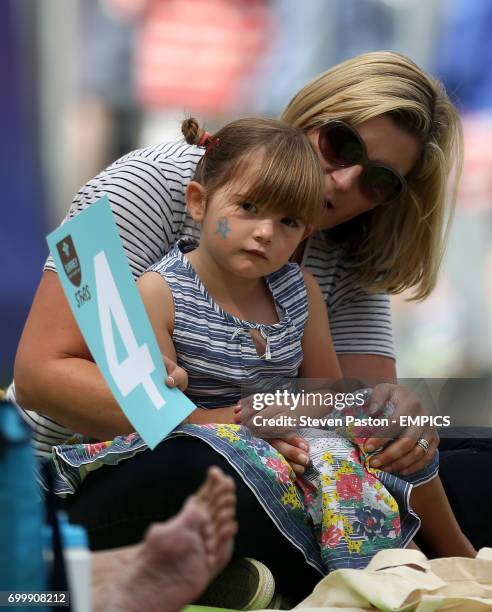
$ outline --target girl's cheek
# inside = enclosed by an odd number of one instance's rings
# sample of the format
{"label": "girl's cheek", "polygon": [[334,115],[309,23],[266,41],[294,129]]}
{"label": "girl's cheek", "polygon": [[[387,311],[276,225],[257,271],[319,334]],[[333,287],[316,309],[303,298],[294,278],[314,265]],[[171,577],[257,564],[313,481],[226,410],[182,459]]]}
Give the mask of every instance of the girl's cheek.
{"label": "girl's cheek", "polygon": [[231,227],[229,217],[221,217],[216,220],[215,224],[215,228],[214,235],[217,235],[217,237],[221,237],[222,239],[226,240],[231,232]]}

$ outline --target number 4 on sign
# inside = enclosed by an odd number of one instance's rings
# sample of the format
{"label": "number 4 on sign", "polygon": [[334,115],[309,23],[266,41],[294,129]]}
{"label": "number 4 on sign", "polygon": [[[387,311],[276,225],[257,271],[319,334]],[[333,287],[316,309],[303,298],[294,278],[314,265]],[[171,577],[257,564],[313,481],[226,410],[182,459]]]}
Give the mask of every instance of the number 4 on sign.
{"label": "number 4 on sign", "polygon": [[[104,251],[101,251],[94,256],[94,271],[98,302],[98,309],[102,338],[110,373],[124,398],[140,385],[144,387],[145,391],[157,410],[161,409],[166,403],[156,386],[151,376],[155,370],[155,366],[147,344],[138,345],[132,328],[112,274]],[[121,361],[118,360],[114,338],[112,320],[113,320],[120,335],[127,354],[126,358]]]}
{"label": "number 4 on sign", "polygon": [[153,449],[197,407],[177,388],[168,388],[164,382],[166,372],[159,347],[125,255],[107,197],[103,197],[52,232],[47,238],[65,294],[90,353],[124,414],[149,447]]}

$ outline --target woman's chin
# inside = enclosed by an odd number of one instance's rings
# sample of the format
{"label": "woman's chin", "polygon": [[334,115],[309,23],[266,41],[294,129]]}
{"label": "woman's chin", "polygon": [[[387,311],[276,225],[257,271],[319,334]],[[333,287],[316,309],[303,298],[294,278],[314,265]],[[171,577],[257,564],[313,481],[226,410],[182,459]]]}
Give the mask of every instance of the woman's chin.
{"label": "woman's chin", "polygon": [[331,207],[330,208],[326,207],[323,217],[320,223],[319,227],[321,230],[325,230],[330,229],[336,226],[342,222],[341,216],[339,212],[335,208]]}
{"label": "woman's chin", "polygon": [[324,213],[319,226],[318,226],[320,230],[326,230],[331,229],[352,219],[358,215],[356,214],[344,214],[338,207],[338,209],[331,206],[327,206]]}

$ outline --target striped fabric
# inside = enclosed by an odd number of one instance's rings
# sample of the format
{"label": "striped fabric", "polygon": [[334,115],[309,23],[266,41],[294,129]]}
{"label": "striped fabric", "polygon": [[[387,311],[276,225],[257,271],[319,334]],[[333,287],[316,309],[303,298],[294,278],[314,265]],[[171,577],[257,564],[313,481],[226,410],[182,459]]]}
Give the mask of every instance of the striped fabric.
{"label": "striped fabric", "polygon": [[[244,395],[260,390],[275,389],[282,379],[296,377],[303,358],[301,342],[307,315],[307,297],[303,276],[297,264],[287,264],[280,270],[265,277],[279,312],[279,322],[274,324],[263,324],[241,320],[226,312],[215,303],[201,282],[184,253],[195,248],[196,244],[180,241],[176,247],[159,263],[151,268],[165,279],[172,292],[175,306],[175,320],[173,338],[179,365],[188,372],[187,396],[195,403],[207,408],[214,408],[233,405]],[[264,354],[259,356],[251,335],[250,330],[257,330],[265,340],[266,345]]]}
{"label": "striped fabric", "polygon": [[[86,184],[75,197],[66,219],[72,218],[104,195],[108,196],[126,255],[134,277],[138,278],[146,269],[162,259],[180,238],[199,238],[199,229],[186,212],[184,194],[186,186],[192,178],[196,166],[203,153],[202,149],[178,141],[153,146],[131,152],[118,160]],[[312,272],[323,292],[327,305],[334,345],[338,354],[371,354],[394,358],[389,297],[384,294],[369,295],[359,287],[355,272],[345,265],[343,247],[333,247],[323,233],[316,233],[309,238],[302,265]],[[35,450],[38,455],[48,455],[52,445],[62,443],[72,432],[52,421],[34,412],[22,411],[24,417],[32,427]],[[55,270],[53,260],[49,256],[44,269]],[[15,389],[12,385],[9,392],[9,399],[15,402]]]}

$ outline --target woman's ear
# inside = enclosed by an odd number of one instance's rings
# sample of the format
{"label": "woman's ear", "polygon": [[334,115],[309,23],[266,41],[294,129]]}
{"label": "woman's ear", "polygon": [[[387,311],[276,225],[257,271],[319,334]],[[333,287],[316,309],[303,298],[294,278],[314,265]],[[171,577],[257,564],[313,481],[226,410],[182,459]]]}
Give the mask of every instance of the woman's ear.
{"label": "woman's ear", "polygon": [[185,200],[187,209],[192,218],[197,222],[201,222],[204,218],[206,207],[205,189],[201,184],[195,181],[191,181],[188,185],[185,192]]}

